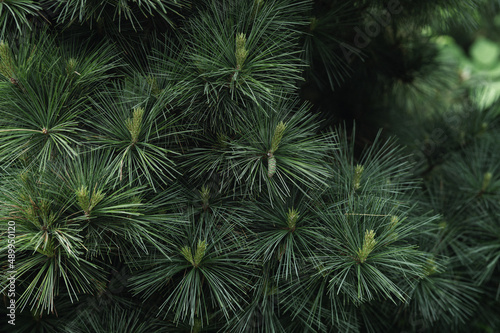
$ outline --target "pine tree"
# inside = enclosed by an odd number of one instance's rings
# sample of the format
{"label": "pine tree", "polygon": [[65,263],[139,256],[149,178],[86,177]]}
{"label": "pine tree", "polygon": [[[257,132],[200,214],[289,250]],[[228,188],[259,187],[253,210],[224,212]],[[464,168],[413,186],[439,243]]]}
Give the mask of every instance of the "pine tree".
{"label": "pine tree", "polygon": [[500,202],[499,107],[495,71],[500,53],[498,16],[500,5],[496,0],[362,0],[139,0],[135,1],[45,0],[0,0],[0,286],[3,310],[15,300],[15,327],[5,313],[0,320],[0,330],[11,332],[495,332],[500,329]]}

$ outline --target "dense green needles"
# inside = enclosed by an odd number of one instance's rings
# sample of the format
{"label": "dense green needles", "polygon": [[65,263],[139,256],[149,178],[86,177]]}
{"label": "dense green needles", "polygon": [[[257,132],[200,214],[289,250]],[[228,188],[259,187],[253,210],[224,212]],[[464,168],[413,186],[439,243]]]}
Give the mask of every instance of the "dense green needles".
{"label": "dense green needles", "polygon": [[[199,0],[0,0],[0,308],[0,331],[41,333],[200,332],[498,332],[500,328],[500,197],[499,103],[500,3],[496,0]],[[4,312],[15,299],[15,325]]]}

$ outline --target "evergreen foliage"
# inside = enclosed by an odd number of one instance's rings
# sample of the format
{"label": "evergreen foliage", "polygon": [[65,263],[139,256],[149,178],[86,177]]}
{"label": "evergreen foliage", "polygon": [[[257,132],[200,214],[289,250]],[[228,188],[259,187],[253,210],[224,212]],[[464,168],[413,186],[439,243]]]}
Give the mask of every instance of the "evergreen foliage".
{"label": "evergreen foliage", "polygon": [[[11,298],[16,300],[15,327],[2,309],[0,330],[11,332],[493,332],[500,331],[500,192],[499,107],[500,3],[495,0],[362,0],[141,0],[134,1],[46,0],[0,0],[0,276],[1,307],[6,310]],[[14,247],[7,227],[15,223],[15,261],[11,260]],[[15,298],[11,293],[11,266],[15,266]]]}

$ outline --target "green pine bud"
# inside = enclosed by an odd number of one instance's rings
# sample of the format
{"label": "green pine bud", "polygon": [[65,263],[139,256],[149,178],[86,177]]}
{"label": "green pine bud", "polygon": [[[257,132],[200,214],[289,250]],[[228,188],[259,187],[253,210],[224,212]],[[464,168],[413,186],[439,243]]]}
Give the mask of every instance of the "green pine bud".
{"label": "green pine bud", "polygon": [[192,254],[191,248],[187,246],[183,246],[180,250],[180,252],[188,262],[190,262],[193,266],[195,265],[194,260]]}
{"label": "green pine bud", "polygon": [[355,167],[354,176],[354,190],[358,190],[360,187],[360,183],[363,171],[364,171],[364,167],[362,165],[358,165]]}
{"label": "green pine bud", "polygon": [[76,59],[72,58],[70,58],[67,63],[66,66],[66,72],[68,76],[72,76],[72,74],[78,74],[76,71],[77,62]]}
{"label": "green pine bud", "polygon": [[481,190],[482,192],[486,191],[486,190],[490,184],[492,177],[492,173],[490,172],[486,172],[483,177],[483,180]]}
{"label": "green pine bud", "polygon": [[105,197],[105,193],[100,190],[94,189],[91,196],[87,186],[82,185],[76,192],[77,202],[80,207],[84,212],[86,216],[90,215],[93,208]]}
{"label": "green pine bud", "polygon": [[398,236],[399,235],[395,232],[394,231],[399,223],[400,222],[399,217],[398,217],[394,215],[391,216],[390,225],[390,231],[391,231],[389,236],[391,240],[397,240]]}
{"label": "green pine bud", "polygon": [[151,75],[147,75],[146,79],[151,89],[151,93],[156,96],[158,96],[161,92],[161,90],[159,88],[157,81],[155,77]]}
{"label": "green pine bud", "polygon": [[291,232],[295,231],[296,226],[296,222],[297,222],[300,216],[297,211],[293,208],[292,208],[288,210],[287,219],[287,223],[289,230],[293,231]]}
{"label": "green pine bud", "polygon": [[[129,211],[134,212],[138,212],[139,210],[138,204],[139,206],[142,202],[142,198],[136,195],[135,195],[131,198],[130,203],[131,204],[128,210]],[[104,197],[105,193],[103,196]]]}
{"label": "green pine bud", "polygon": [[433,258],[429,258],[426,262],[425,266],[424,267],[424,272],[425,276],[429,276],[436,273],[438,269],[437,265],[434,259]]}
{"label": "green pine bud", "polygon": [[360,263],[361,263],[365,262],[368,256],[373,250],[377,242],[375,240],[375,234],[374,230],[369,230],[371,231],[366,230],[362,248],[358,250],[358,259]]}
{"label": "green pine bud", "polygon": [[14,60],[12,56],[10,48],[8,44],[4,42],[0,42],[0,74],[12,82],[14,82],[14,71],[15,67],[14,64]]}
{"label": "green pine bud", "polygon": [[276,159],[270,151],[268,154],[268,177],[271,178],[276,172]]}
{"label": "green pine bud", "polygon": [[90,198],[90,194],[88,190],[87,186],[82,185],[76,192],[77,201],[79,206],[85,213],[85,215],[89,215]]}
{"label": "green pine bud", "polygon": [[198,333],[202,332],[202,322],[199,318],[195,318],[197,319],[194,319],[194,324],[192,328],[192,333]]}
{"label": "green pine bud", "polygon": [[394,229],[397,225],[398,223],[399,225],[399,217],[398,217],[394,215],[392,215],[391,217],[390,226],[391,224],[391,229]]}
{"label": "green pine bud", "polygon": [[447,223],[446,221],[442,221],[438,223],[438,227],[441,229],[446,229],[447,227]]}
{"label": "green pine bud", "polygon": [[105,193],[102,193],[102,190],[96,190],[96,188],[94,188],[90,201],[90,205],[89,210],[91,211],[95,206],[96,208],[97,204],[103,200],[105,196]]}
{"label": "green pine bud", "polygon": [[198,267],[202,260],[205,254],[206,248],[207,246],[206,241],[203,241],[199,240],[197,246],[197,248],[195,254],[193,258],[195,265],[195,267]]}
{"label": "green pine bud", "polygon": [[142,121],[144,113],[144,109],[139,107],[138,108],[134,108],[132,118],[130,118],[126,119],[126,126],[129,131],[131,135],[131,141],[132,145],[136,143],[137,143],[141,131],[142,125]]}
{"label": "green pine bud", "polygon": [[200,192],[201,197],[202,205],[203,210],[205,211],[208,209],[210,196],[210,191],[208,187],[204,185],[199,192]]}
{"label": "green pine bud", "polygon": [[207,246],[206,241],[203,241],[199,240],[197,246],[194,256],[190,247],[186,246],[185,246],[180,249],[180,252],[188,262],[190,262],[194,267],[198,267],[200,264],[205,254],[206,248]]}
{"label": "green pine bud", "polygon": [[286,124],[282,121],[280,121],[276,127],[273,136],[271,143],[271,148],[270,152],[274,154],[277,150],[282,139],[285,131],[286,129]]}
{"label": "green pine bud", "polygon": [[245,34],[241,33],[240,33],[236,35],[236,51],[235,53],[236,57],[237,69],[241,69],[248,55],[248,50],[245,48],[246,44],[246,38]]}

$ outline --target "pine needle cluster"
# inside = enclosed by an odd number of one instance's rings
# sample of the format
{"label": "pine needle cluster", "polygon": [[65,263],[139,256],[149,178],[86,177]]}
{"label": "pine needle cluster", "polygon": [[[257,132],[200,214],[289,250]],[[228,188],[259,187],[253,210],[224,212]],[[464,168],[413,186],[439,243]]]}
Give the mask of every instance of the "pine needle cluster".
{"label": "pine needle cluster", "polygon": [[[106,0],[28,1],[0,0],[0,268],[0,302],[4,308],[15,298],[16,326],[5,316],[0,317],[0,331],[19,332],[418,332],[494,332],[500,330],[500,227],[497,220],[500,206],[499,104],[492,91],[478,86],[496,78],[484,69],[488,62],[476,47],[494,50],[492,44],[474,45],[476,24],[487,24],[487,38],[500,41],[500,30],[492,11],[500,11],[497,0],[368,1],[340,0]],[[457,64],[456,57],[481,57],[477,67]],[[9,264],[16,267],[15,297],[10,293]],[[14,249],[7,227],[15,225],[15,262],[11,260]]]}

